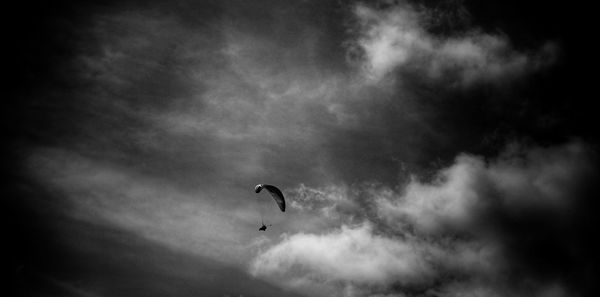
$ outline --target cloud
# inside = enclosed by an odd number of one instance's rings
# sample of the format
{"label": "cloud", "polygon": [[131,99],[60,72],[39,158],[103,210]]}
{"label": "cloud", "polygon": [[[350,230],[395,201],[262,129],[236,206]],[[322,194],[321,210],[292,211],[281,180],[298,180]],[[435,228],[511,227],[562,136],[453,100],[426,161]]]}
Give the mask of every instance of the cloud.
{"label": "cloud", "polygon": [[479,282],[473,282],[469,283],[461,282],[451,282],[436,290],[429,290],[427,296],[444,297],[457,297],[461,296],[474,297],[489,297],[512,296],[525,296],[548,297],[557,297],[574,296],[562,284],[553,282],[541,283],[532,282],[527,284],[525,288],[519,288],[500,286],[486,284]]}
{"label": "cloud", "polygon": [[484,278],[501,269],[497,267],[502,260],[499,249],[487,242],[465,242],[435,239],[435,240],[406,235],[401,237],[378,232],[374,228],[373,223],[367,221],[355,226],[343,225],[337,229],[320,234],[299,233],[283,237],[280,242],[261,251],[251,264],[250,271],[255,276],[262,277],[300,291],[312,291],[318,294],[338,296],[365,296],[379,292],[392,293],[425,292],[450,275],[461,278],[468,274]]}
{"label": "cloud", "polygon": [[332,185],[322,189],[317,189],[309,187],[303,184],[301,184],[296,188],[288,190],[288,195],[291,199],[290,206],[301,211],[313,211],[326,218],[329,218],[334,220],[339,218],[340,213],[344,213],[358,212],[358,205],[347,198],[349,196],[348,187],[342,186],[334,186]]}
{"label": "cloud", "polygon": [[398,71],[419,75],[433,81],[439,81],[465,87],[481,82],[498,83],[511,80],[536,70],[553,62],[556,56],[557,47],[554,43],[548,42],[535,52],[529,53],[520,52],[513,49],[507,37],[502,35],[494,35],[482,32],[477,29],[469,29],[464,32],[449,36],[438,35],[428,32],[428,21],[433,18],[430,12],[423,8],[419,9],[408,3],[402,1],[396,5],[383,9],[378,9],[362,4],[355,5],[354,13],[358,21],[358,38],[352,45],[363,52],[362,64],[368,78],[376,82],[383,80],[391,73]]}
{"label": "cloud", "polygon": [[[91,159],[71,151],[51,149],[39,149],[29,159],[28,166],[39,184],[53,192],[59,194],[57,199],[51,205],[56,208],[47,211],[56,211],[76,220],[126,230],[142,237],[185,252],[205,257],[210,257],[231,265],[236,265],[247,260],[246,249],[250,247],[245,242],[249,240],[250,230],[254,230],[253,224],[258,216],[257,211],[248,200],[231,202],[231,197],[242,195],[234,190],[223,190],[218,194],[228,199],[211,200],[212,193],[182,190],[167,181],[147,176],[115,164]],[[246,230],[238,229],[238,225],[245,226]],[[240,208],[233,208],[234,204]]]}
{"label": "cloud", "polygon": [[[95,13],[72,34],[87,37],[70,48],[63,77],[58,77],[27,106],[28,131],[25,167],[30,178],[57,195],[55,210],[77,220],[116,227],[162,244],[239,266],[250,264],[253,275],[312,295],[385,296],[526,295],[520,285],[528,281],[543,292],[571,292],[559,271],[578,271],[567,264],[583,242],[571,223],[577,211],[577,192],[590,166],[588,149],[581,143],[549,148],[512,147],[494,159],[463,153],[431,180],[418,177],[433,162],[447,162],[466,147],[472,149],[496,121],[514,118],[497,115],[514,109],[480,108],[479,94],[450,106],[427,97],[453,97],[448,93],[423,94],[414,89],[419,83],[466,87],[481,83],[505,83],[552,64],[557,49],[551,42],[534,51],[515,50],[508,37],[471,28],[448,36],[429,31],[430,11],[403,3],[379,10],[363,4],[354,5],[351,17],[359,22],[349,50],[363,51],[359,72],[344,63],[342,42],[346,37],[336,0],[333,11],[324,11],[321,2],[302,1],[295,3],[197,3],[135,9],[119,7]],[[259,218],[251,189],[257,182],[271,182],[283,188],[290,202],[290,210],[268,218],[273,227],[257,236]],[[407,84],[387,88],[381,83],[398,78]],[[398,178],[416,174],[398,186]],[[519,102],[519,96],[497,104]],[[372,80],[365,84],[363,73]]]}
{"label": "cloud", "polygon": [[284,238],[282,242],[264,252],[257,257],[252,264],[252,273],[256,275],[280,275],[291,274],[292,278],[299,277],[313,280],[336,281],[345,281],[360,284],[381,285],[396,281],[405,284],[421,283],[426,282],[434,272],[419,256],[419,252],[409,243],[395,240],[373,234],[373,228],[368,222],[358,226],[350,227],[344,225],[337,231],[321,235],[300,233]]}
{"label": "cloud", "polygon": [[[566,241],[561,233],[578,234],[573,223],[581,212],[577,205],[583,197],[580,191],[596,172],[590,164],[593,154],[588,146],[580,142],[572,142],[561,146],[549,147],[528,147],[514,144],[493,160],[466,154],[459,155],[452,165],[442,169],[430,180],[422,181],[413,176],[406,184],[393,189],[375,184],[363,184],[338,190],[332,186],[325,189],[312,189],[303,185],[297,189],[297,212],[330,212],[338,223],[319,230],[283,235],[280,241],[265,245],[252,262],[250,268],[252,274],[290,287],[323,295],[346,296],[362,296],[393,294],[436,296],[520,296],[569,295],[571,279],[562,276],[562,269],[572,269],[575,274],[586,273],[576,266],[562,267],[563,263],[575,260],[568,250],[580,248],[579,243]],[[372,204],[372,209],[349,211],[341,205]],[[357,212],[362,212],[362,222],[356,224]],[[539,269],[545,269],[547,274],[538,274]]]}
{"label": "cloud", "polygon": [[443,232],[453,228],[461,229],[470,228],[481,218],[477,217],[492,209],[504,209],[509,212],[533,209],[540,209],[562,213],[574,206],[573,195],[581,185],[582,178],[594,171],[589,162],[590,151],[583,144],[575,142],[561,147],[525,149],[517,145],[508,148],[498,159],[488,162],[481,157],[464,154],[458,156],[453,165],[440,171],[433,181],[423,183],[414,178],[407,185],[400,196],[393,199],[381,198],[377,200],[380,216],[391,222],[400,223],[405,222],[422,232]]}

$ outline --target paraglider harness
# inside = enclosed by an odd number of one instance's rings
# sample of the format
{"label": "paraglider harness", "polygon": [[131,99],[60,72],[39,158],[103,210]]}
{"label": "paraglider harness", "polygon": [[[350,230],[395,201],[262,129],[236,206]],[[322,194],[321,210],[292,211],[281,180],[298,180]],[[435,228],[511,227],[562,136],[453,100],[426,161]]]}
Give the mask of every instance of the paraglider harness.
{"label": "paraglider harness", "polygon": [[[259,231],[266,231],[267,227],[264,223],[262,219],[261,218],[261,223],[262,225],[259,229]],[[271,224],[267,226],[272,226],[272,224]]]}

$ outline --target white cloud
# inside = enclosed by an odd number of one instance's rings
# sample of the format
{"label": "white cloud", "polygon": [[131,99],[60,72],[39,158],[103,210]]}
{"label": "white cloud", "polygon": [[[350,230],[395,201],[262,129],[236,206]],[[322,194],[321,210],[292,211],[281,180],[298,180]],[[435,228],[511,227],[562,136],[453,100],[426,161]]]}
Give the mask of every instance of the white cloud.
{"label": "white cloud", "polygon": [[513,49],[509,41],[505,36],[487,34],[474,29],[460,35],[448,37],[431,34],[426,28],[427,11],[422,9],[418,10],[407,3],[401,3],[389,9],[375,9],[362,4],[357,5],[354,11],[359,23],[359,36],[356,44],[364,53],[364,68],[368,77],[374,81],[381,81],[390,73],[398,69],[402,69],[415,72],[434,81],[438,80],[464,86],[479,82],[500,82],[512,79],[552,62],[556,54],[556,46],[549,42],[536,52],[532,54],[520,52]]}
{"label": "white cloud", "polygon": [[[297,189],[295,205],[298,212],[312,212],[323,210],[333,213],[341,225],[311,233],[302,232],[283,236],[281,240],[260,251],[252,263],[250,270],[254,275],[301,290],[309,290],[317,295],[362,296],[416,292],[433,296],[518,296],[524,293],[519,285],[504,282],[511,269],[509,248],[494,231],[494,212],[500,211],[509,213],[527,210],[547,213],[568,214],[581,179],[593,169],[589,164],[590,152],[583,143],[573,142],[566,145],[547,148],[528,148],[512,145],[496,159],[489,160],[476,156],[464,154],[458,156],[452,165],[443,169],[430,181],[424,182],[414,178],[401,190],[365,184],[361,195],[351,187],[331,187],[320,189],[313,189],[303,186]],[[366,221],[357,225],[347,224],[355,220],[355,215],[337,206],[356,202],[360,199],[374,200],[376,212],[363,211]],[[549,292],[558,296],[566,291],[563,287],[537,280],[531,292]]]}
{"label": "white cloud", "polygon": [[393,292],[393,287],[424,291],[445,275],[451,274],[458,275],[471,274],[484,277],[500,270],[502,259],[500,251],[497,247],[487,241],[460,241],[443,239],[421,238],[407,234],[403,237],[391,236],[375,231],[372,223],[365,222],[357,226],[342,225],[339,229],[321,234],[300,233],[289,236],[284,236],[280,242],[262,251],[251,264],[250,270],[252,274],[301,291],[309,290],[319,294],[334,296],[365,296],[378,292]]}
{"label": "white cloud", "polygon": [[381,198],[377,200],[380,215],[388,220],[405,219],[409,221],[411,225],[427,232],[434,231],[445,226],[449,223],[460,225],[468,224],[471,214],[481,200],[476,188],[480,173],[485,165],[480,158],[467,156],[460,156],[452,167],[442,170],[431,184],[427,183],[422,183],[414,179],[407,185],[402,196],[392,200]]}
{"label": "white cloud", "polygon": [[294,278],[331,281],[344,281],[361,284],[382,285],[397,282],[403,284],[422,283],[427,281],[434,272],[423,259],[419,257],[419,252],[408,242],[388,238],[374,234],[372,225],[368,222],[356,227],[343,226],[338,230],[331,233],[320,235],[299,233],[284,238],[282,242],[270,248],[256,258],[252,264],[251,270],[254,275],[290,275],[292,282]]}
{"label": "white cloud", "polygon": [[413,178],[401,194],[394,198],[384,197],[377,199],[379,215],[394,224],[407,224],[423,232],[442,232],[454,228],[460,230],[470,229],[480,215],[490,208],[495,207],[507,208],[512,211],[531,207],[559,211],[566,211],[572,203],[571,195],[578,186],[582,176],[592,170],[589,164],[589,151],[580,143],[572,143],[561,147],[524,149],[515,147],[504,153],[499,159],[487,162],[480,157],[464,154],[457,157],[453,165],[440,171],[433,181],[424,183]]}

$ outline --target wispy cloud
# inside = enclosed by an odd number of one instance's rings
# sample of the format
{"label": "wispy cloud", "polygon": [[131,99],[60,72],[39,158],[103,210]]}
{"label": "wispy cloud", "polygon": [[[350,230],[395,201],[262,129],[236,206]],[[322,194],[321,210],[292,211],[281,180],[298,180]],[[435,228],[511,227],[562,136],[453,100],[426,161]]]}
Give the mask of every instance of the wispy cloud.
{"label": "wispy cloud", "polygon": [[573,195],[581,185],[582,177],[592,174],[593,168],[589,163],[589,152],[581,143],[573,143],[562,147],[550,148],[537,148],[525,150],[517,145],[511,147],[496,160],[488,163],[483,158],[470,155],[460,155],[452,166],[441,171],[432,182],[423,183],[413,178],[403,190],[402,196],[392,199],[388,197],[377,199],[380,216],[399,226],[406,221],[413,227],[424,232],[444,232],[455,228],[459,230],[476,228],[478,222],[490,209],[503,208],[508,212],[540,209],[552,212],[565,213],[574,206]]}
{"label": "wispy cloud", "polygon": [[[572,291],[562,276],[540,277],[530,269],[554,272],[527,257],[542,246],[542,261],[547,263],[567,257],[571,244],[556,241],[554,229],[571,230],[572,217],[579,212],[575,194],[591,170],[589,148],[582,142],[545,148],[514,145],[495,157],[469,154],[496,124],[484,127],[470,116],[496,116],[505,110],[486,109],[470,102],[471,86],[504,84],[543,69],[557,58],[557,46],[550,41],[536,49],[515,49],[507,35],[487,33],[475,27],[447,34],[432,33],[427,26],[432,12],[401,1],[385,8],[335,2],[325,14],[320,1],[283,2],[213,3],[185,2],[134,9],[118,7],[93,13],[83,26],[69,29],[82,37],[62,63],[60,81],[34,100],[29,109],[31,139],[22,164],[29,180],[53,193],[52,210],[73,220],[123,230],[157,244],[204,258],[210,257],[279,286],[320,296],[408,296],[421,294],[435,296],[567,294]],[[264,181],[282,187],[291,207],[284,213],[266,214],[270,231],[257,233],[261,205],[251,187]],[[428,180],[418,174],[449,163]],[[432,95],[420,88],[431,84],[442,87]],[[358,49],[363,55],[356,61],[344,60]],[[437,98],[459,97],[452,106]],[[516,103],[517,96],[495,104]],[[461,95],[445,91],[459,86]],[[457,121],[470,131],[454,129]],[[354,32],[345,31],[354,20]],[[525,280],[511,279],[512,272]]]}
{"label": "wispy cloud", "polygon": [[[557,282],[539,278],[534,274],[530,274],[520,266],[538,264],[527,264],[516,258],[521,251],[538,248],[536,236],[544,237],[548,228],[558,231],[576,220],[578,192],[586,179],[595,173],[589,163],[591,156],[589,149],[581,143],[575,142],[562,146],[549,148],[510,146],[497,158],[488,161],[476,156],[464,155],[457,157],[454,164],[440,171],[432,180],[423,182],[413,177],[406,185],[393,189],[371,185],[361,185],[362,189],[339,191],[301,187],[291,199],[302,206],[299,211],[335,211],[338,224],[308,233],[302,232],[283,236],[280,242],[261,252],[252,262],[251,273],[284,283],[291,287],[314,290],[322,286],[338,292],[337,296],[362,296],[379,293],[428,294],[435,296],[461,296],[472,294],[487,296],[521,295],[529,292],[535,296],[553,292],[561,296],[567,293],[565,278]],[[546,226],[533,225],[523,236],[528,236],[533,243],[513,243],[523,239],[512,229],[532,219],[545,221]],[[345,213],[343,205],[361,203],[361,201],[375,201],[373,206]],[[509,282],[512,273],[525,275],[522,281]],[[562,221],[557,225],[543,217],[549,215]],[[356,223],[354,213],[363,213],[362,222]],[[570,255],[557,252],[555,262]],[[347,287],[353,287],[356,294],[347,294]],[[329,294],[327,290],[320,290],[324,295]]]}
{"label": "wispy cloud", "polygon": [[215,193],[191,191],[183,191],[162,180],[145,176],[117,165],[90,159],[71,151],[55,150],[40,150],[30,158],[29,165],[39,183],[64,197],[62,201],[56,201],[56,207],[70,217],[87,222],[120,228],[154,241],[189,253],[221,260],[232,265],[244,262],[247,256],[244,250],[249,239],[245,234],[250,230],[237,229],[235,222],[250,227],[250,222],[254,223],[257,211],[248,200],[236,201],[237,206],[242,203],[247,207],[228,210],[235,196],[241,194],[234,191],[224,191],[220,193],[231,197],[220,199],[210,198]]}
{"label": "wispy cloud", "polygon": [[450,36],[430,33],[427,29],[430,16],[426,9],[419,9],[403,0],[396,5],[383,9],[378,9],[362,4],[356,5],[354,12],[358,21],[358,40],[353,44],[363,51],[363,68],[368,78],[374,81],[381,81],[397,72],[412,73],[426,77],[431,80],[464,87],[479,83],[498,83],[514,79],[551,63],[556,59],[557,49],[556,44],[549,42],[545,44],[538,50],[531,53],[517,51],[512,46],[507,36],[486,33],[474,27],[462,33]]}

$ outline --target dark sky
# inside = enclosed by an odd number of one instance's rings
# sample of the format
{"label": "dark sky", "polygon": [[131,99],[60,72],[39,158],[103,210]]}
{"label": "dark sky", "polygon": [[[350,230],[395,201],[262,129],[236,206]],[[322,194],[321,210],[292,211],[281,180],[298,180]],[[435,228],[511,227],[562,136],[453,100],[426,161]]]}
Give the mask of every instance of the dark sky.
{"label": "dark sky", "polygon": [[[597,222],[598,147],[594,71],[590,9],[574,3],[539,1],[453,1],[164,1],[30,2],[6,7],[3,23],[7,94],[2,101],[4,199],[9,242],[7,271],[16,296],[589,296],[595,291],[598,262],[595,226]],[[283,190],[289,207],[281,214],[266,193],[254,194],[257,183],[275,184]],[[261,219],[272,225],[266,232],[257,232]]]}

